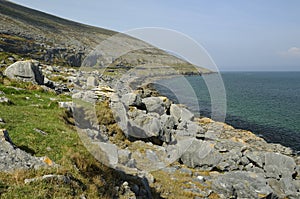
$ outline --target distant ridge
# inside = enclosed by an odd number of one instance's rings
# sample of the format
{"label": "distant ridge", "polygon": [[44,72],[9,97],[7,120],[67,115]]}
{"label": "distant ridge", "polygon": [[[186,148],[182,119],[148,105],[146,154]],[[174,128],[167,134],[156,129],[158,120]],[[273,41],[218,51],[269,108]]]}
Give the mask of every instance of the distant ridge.
{"label": "distant ridge", "polygon": [[[102,41],[118,33],[114,31],[87,25],[64,19],[42,12],[21,6],[5,0],[0,0],[0,52],[4,58],[7,53],[12,53],[20,57],[36,59],[47,64],[56,64],[74,66],[81,66],[82,62],[89,52],[95,48]],[[113,65],[117,66],[132,66],[140,64],[156,63],[158,59],[159,64],[166,65],[179,68],[181,73],[186,74],[209,72],[209,70],[203,68],[198,71],[187,62],[164,51],[154,47],[142,41],[129,36],[122,34],[122,36],[127,45],[137,46],[143,50],[131,52],[121,57],[112,57]],[[115,49],[119,47],[111,45],[110,48]]]}

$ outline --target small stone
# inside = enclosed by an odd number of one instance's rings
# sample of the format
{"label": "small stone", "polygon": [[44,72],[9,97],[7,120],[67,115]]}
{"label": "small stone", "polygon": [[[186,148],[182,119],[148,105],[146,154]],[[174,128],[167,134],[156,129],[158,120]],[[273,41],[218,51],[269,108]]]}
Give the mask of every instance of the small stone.
{"label": "small stone", "polygon": [[0,124],[6,124],[5,120],[2,118],[0,118]]}
{"label": "small stone", "polygon": [[10,104],[11,102],[8,98],[4,97],[0,97],[0,103],[5,103]]}
{"label": "small stone", "polygon": [[256,151],[254,152],[246,152],[245,155],[248,159],[256,165],[261,168],[263,168],[264,162],[264,154],[265,153]]}
{"label": "small stone", "polygon": [[129,184],[126,180],[122,185],[126,187],[128,187]]}
{"label": "small stone", "polygon": [[168,167],[161,169],[165,172],[169,173],[170,174],[174,174],[176,172],[177,168],[173,167]]}
{"label": "small stone", "polygon": [[34,127],[34,132],[35,130],[38,134],[39,133],[43,135],[45,135],[49,134],[39,129],[35,128]]}
{"label": "small stone", "polygon": [[179,171],[181,172],[179,173],[187,174],[188,176],[192,176],[192,171],[189,169],[185,168],[181,168]]}
{"label": "small stone", "polygon": [[89,76],[87,79],[87,86],[90,87],[94,87],[98,86],[99,83],[98,83],[97,79],[93,76]]}
{"label": "small stone", "polygon": [[63,108],[67,109],[67,110],[72,112],[74,108],[74,106],[75,106],[73,102],[58,102],[59,108]]}
{"label": "small stone", "polygon": [[15,62],[15,58],[13,57],[8,57],[8,60],[12,62]]}
{"label": "small stone", "polygon": [[195,180],[201,183],[205,182],[205,178],[202,176],[197,176]]}

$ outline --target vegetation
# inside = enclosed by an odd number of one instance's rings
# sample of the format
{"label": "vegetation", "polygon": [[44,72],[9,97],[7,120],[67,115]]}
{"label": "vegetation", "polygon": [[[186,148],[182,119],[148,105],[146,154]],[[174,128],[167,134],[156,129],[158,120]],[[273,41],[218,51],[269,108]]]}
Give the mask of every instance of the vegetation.
{"label": "vegetation", "polygon": [[[190,192],[189,189],[190,189],[194,188],[191,185],[190,179],[190,175],[187,173],[182,172],[178,171],[171,175],[165,171],[159,170],[151,173],[153,174],[153,175],[157,180],[154,185],[155,186],[156,186],[162,197],[166,198],[175,199],[179,198],[183,199],[187,199],[196,197],[196,196],[200,197],[204,197],[203,195]],[[206,188],[204,186],[197,182],[193,181],[193,184],[197,185],[197,188],[202,189]],[[205,176],[209,175],[209,172],[202,172],[200,175]],[[219,198],[212,195],[208,198]],[[208,183],[207,187],[211,186]],[[174,163],[177,164],[179,163]]]}
{"label": "vegetation", "polygon": [[[112,188],[118,184],[120,180],[116,172],[98,162],[84,147],[74,127],[67,124],[64,118],[66,112],[58,107],[57,101],[69,101],[70,97],[63,95],[58,96],[53,93],[44,91],[27,83],[6,82],[6,85],[0,83],[0,88],[13,103],[12,105],[0,104],[0,108],[1,118],[5,118],[6,124],[1,124],[0,128],[6,128],[9,132],[14,144],[20,148],[36,156],[47,156],[56,163],[60,165],[58,168],[24,171],[16,171],[10,174],[0,172],[0,192],[1,198],[58,198],[72,198],[83,194],[89,198],[110,198],[115,194]],[[23,180],[45,175],[47,174],[54,174],[69,175],[81,182],[76,184],[67,184],[53,181],[49,182],[39,181],[33,183],[25,184]],[[32,90],[21,90],[10,87],[11,85],[25,88],[32,87]],[[38,128],[48,134],[44,135],[33,130]]]}
{"label": "vegetation", "polygon": [[[17,5],[7,1],[0,0],[1,19],[0,38],[0,89],[11,102],[7,104],[0,104],[0,117],[5,120],[5,124],[0,123],[0,128],[7,129],[15,145],[21,149],[37,157],[47,156],[60,167],[36,170],[20,170],[9,173],[0,172],[0,198],[77,198],[82,195],[88,198],[111,198],[118,192],[113,188],[122,184],[122,180],[118,172],[105,166],[95,159],[84,146],[74,126],[74,119],[69,112],[58,107],[58,101],[71,101],[70,95],[57,95],[53,92],[45,91],[42,87],[29,83],[12,81],[2,76],[3,69],[18,60],[27,59],[35,59],[45,64],[65,66],[80,66],[80,62],[97,44],[117,33],[109,30],[88,26],[63,19]],[[117,59],[107,68],[102,72],[106,75],[120,76],[137,65],[152,63],[156,58],[165,59],[164,64],[175,58],[163,51],[154,48],[150,50],[142,50],[130,53]],[[126,147],[143,152],[148,148],[128,140],[116,122],[107,101],[96,104],[96,111],[99,124],[105,125],[108,131],[110,141],[122,149]],[[42,181],[37,181],[25,184],[24,179],[40,177],[47,174],[64,175],[74,179],[74,183],[64,183],[58,180]],[[180,193],[180,184],[173,184],[167,188],[170,176],[162,174],[159,178],[161,183],[166,183],[161,193],[167,193],[171,188],[177,190],[173,196],[179,198],[189,197],[184,193]],[[186,67],[186,62],[171,63],[169,65],[173,63],[174,69],[183,73],[194,71],[190,64]],[[58,76],[52,76],[51,80],[57,82],[64,82],[68,80],[61,74],[52,73]],[[123,35],[130,45],[136,45],[138,40]],[[152,192],[153,196],[160,199],[160,193]],[[140,41],[141,46],[151,46]],[[38,133],[36,129],[41,130],[44,134]]]}

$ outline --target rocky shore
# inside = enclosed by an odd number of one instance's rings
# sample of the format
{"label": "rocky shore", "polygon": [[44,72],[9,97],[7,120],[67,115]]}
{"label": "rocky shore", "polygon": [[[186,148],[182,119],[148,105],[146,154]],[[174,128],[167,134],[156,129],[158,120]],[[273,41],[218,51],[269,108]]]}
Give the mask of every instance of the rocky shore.
{"label": "rocky shore", "polygon": [[[278,144],[268,143],[263,139],[248,131],[236,129],[224,123],[216,122],[208,118],[197,118],[184,106],[175,103],[146,86],[142,86],[133,90],[118,79],[110,76],[103,75],[97,71],[86,71],[41,65],[33,61],[17,62],[5,70],[4,74],[20,81],[30,81],[38,84],[43,79],[42,85],[44,89],[72,95],[73,101],[60,102],[59,106],[66,109],[73,116],[81,138],[86,147],[99,161],[112,168],[138,178],[146,179],[143,183],[135,184],[128,180],[119,188],[125,198],[155,198],[150,190],[154,189],[159,192],[162,198],[174,198],[175,189],[170,186],[173,182],[182,193],[189,194],[193,198],[300,198],[300,157],[295,155],[291,149]],[[7,171],[11,169],[37,167],[31,165],[43,165],[45,162],[15,149],[8,138],[6,132],[2,130],[1,152],[5,158],[0,160],[0,167]],[[97,114],[97,104],[106,103],[108,109],[101,107],[102,115]],[[114,134],[110,129],[112,125],[118,129]],[[21,160],[15,159],[6,160],[11,156],[20,157]],[[107,112],[111,114],[108,121],[106,116]],[[163,181],[167,177],[169,185]],[[61,78],[65,81],[54,81]],[[7,147],[11,149],[5,151]],[[9,165],[9,169],[5,169]]]}

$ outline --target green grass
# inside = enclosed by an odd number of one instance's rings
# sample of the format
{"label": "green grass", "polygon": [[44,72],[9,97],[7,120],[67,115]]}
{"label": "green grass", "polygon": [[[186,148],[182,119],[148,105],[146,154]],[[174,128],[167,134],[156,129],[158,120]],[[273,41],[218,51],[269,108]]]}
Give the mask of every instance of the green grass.
{"label": "green grass", "polygon": [[[74,127],[66,123],[64,119],[65,115],[65,110],[58,107],[57,101],[71,101],[70,97],[63,95],[57,95],[53,93],[43,91],[38,88],[32,86],[32,90],[17,90],[0,84],[0,90],[4,92],[6,97],[14,103],[10,105],[0,104],[0,117],[6,121],[6,125],[0,125],[0,128],[6,128],[15,145],[24,150],[36,156],[47,156],[61,166],[58,168],[42,169],[37,171],[33,170],[25,171],[16,171],[10,174],[0,172],[0,198],[70,198],[79,197],[82,193],[89,198],[110,198],[114,193],[113,187],[117,185],[120,179],[114,171],[104,166],[96,160],[86,149],[83,145]],[[70,174],[87,186],[85,190],[76,185],[57,182],[45,182],[41,181],[24,185],[24,179],[45,175],[46,174],[61,174],[63,175]],[[46,136],[34,131],[35,127],[47,133]],[[30,87],[30,84],[18,83],[24,87]],[[49,99],[55,97],[55,101]]]}

